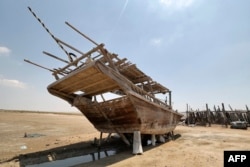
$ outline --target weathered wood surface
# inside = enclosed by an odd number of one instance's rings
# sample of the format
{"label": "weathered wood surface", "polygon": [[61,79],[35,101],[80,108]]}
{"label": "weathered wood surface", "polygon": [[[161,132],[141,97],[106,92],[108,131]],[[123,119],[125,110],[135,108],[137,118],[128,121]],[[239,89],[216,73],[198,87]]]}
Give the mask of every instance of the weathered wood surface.
{"label": "weathered wood surface", "polygon": [[[159,83],[155,81],[126,59],[127,58],[120,59],[117,54],[111,53],[104,47],[104,44],[99,44],[78,30],[66,21],[66,24],[96,46],[87,52],[82,51],[54,36],[44,24],[29,7],[30,11],[43,27],[61,48],[70,60],[66,60],[47,52],[42,53],[67,64],[63,67],[55,68],[50,69],[27,60],[24,61],[50,71],[56,80],[46,88],[52,94],[67,101],[73,106],[77,107],[90,121],[99,131],[111,133],[115,132],[119,134],[124,133],[132,133],[139,130],[142,134],[164,134],[173,131],[182,115],[173,111],[171,103],[171,91]],[[154,96],[159,93],[168,93],[169,97],[169,102],[167,103],[160,100]],[[120,96],[106,101],[102,95],[109,92],[114,93]],[[97,101],[97,96],[101,96],[102,101]]]}
{"label": "weathered wood surface", "polygon": [[[65,96],[56,92],[62,92],[73,95],[71,100],[66,100],[80,110],[99,131],[109,133],[131,133],[134,131],[141,131],[142,134],[164,134],[173,131],[181,116],[180,114],[173,111],[170,106],[155,98],[141,87],[136,86],[127,78],[121,75],[111,68],[98,61],[93,61],[84,67],[73,72],[67,76],[55,82],[48,87],[49,92],[59,97],[63,98]],[[120,90],[123,92],[123,96],[107,101],[99,102],[95,101],[92,97],[106,92],[110,92],[115,90]],[[81,91],[83,95],[74,94],[74,92],[78,92]]]}
{"label": "weathered wood surface", "polygon": [[206,103],[206,110],[202,111],[187,111],[186,124],[197,124],[204,125],[209,124],[207,125],[211,126],[211,124],[219,124],[224,125],[226,126],[230,124],[230,122],[236,121],[240,121],[239,120],[247,122],[249,125],[250,123],[250,111],[249,111],[247,106],[246,105],[246,110],[233,110],[231,106],[230,107],[229,106],[230,110],[226,110],[223,103],[222,104],[222,109],[220,109],[219,105],[217,109],[214,105],[214,111],[211,111]]}

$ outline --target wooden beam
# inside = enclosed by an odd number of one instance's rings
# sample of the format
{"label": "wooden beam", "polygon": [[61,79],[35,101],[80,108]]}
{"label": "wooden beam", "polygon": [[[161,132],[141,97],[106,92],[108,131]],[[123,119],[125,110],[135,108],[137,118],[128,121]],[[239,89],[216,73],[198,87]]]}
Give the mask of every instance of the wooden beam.
{"label": "wooden beam", "polygon": [[51,57],[66,63],[67,63],[68,65],[69,61],[67,61],[56,56],[52,54],[45,51],[43,51],[43,54],[45,54]]}
{"label": "wooden beam", "polygon": [[249,111],[248,106],[246,104],[246,109],[248,113]]}
{"label": "wooden beam", "polygon": [[230,104],[228,105],[231,111],[233,111],[233,110]]}
{"label": "wooden beam", "polygon": [[66,66],[62,68],[56,72],[54,72],[55,74],[60,72],[63,71],[69,67],[74,65],[78,63],[78,62],[92,53],[98,50],[99,49],[101,49],[104,45],[105,44],[101,44],[91,50],[84,54],[78,58],[77,58]]}
{"label": "wooden beam", "polygon": [[73,26],[69,23],[67,22],[64,23],[67,25],[77,32],[85,38],[94,44],[98,46],[100,44],[97,43],[86,35],[81,32],[78,30]]}
{"label": "wooden beam", "polygon": [[55,37],[55,38],[59,43],[64,45],[77,52],[83,55],[84,53],[81,51],[70,45],[63,41],[58,38]]}
{"label": "wooden beam", "polygon": [[47,71],[56,72],[53,70],[48,68],[35,63],[30,61],[26,59],[24,59],[24,61],[31,64],[44,69],[49,70]]}
{"label": "wooden beam", "polygon": [[119,72],[119,71],[114,64],[111,57],[112,57],[108,51],[106,49],[102,48],[100,49],[105,58],[109,64],[110,67],[116,71]]}

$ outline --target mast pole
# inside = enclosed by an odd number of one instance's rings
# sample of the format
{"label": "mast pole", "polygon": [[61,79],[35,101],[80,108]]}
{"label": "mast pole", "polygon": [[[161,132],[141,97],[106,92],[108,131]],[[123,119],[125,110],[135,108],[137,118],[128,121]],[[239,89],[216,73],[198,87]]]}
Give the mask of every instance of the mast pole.
{"label": "mast pole", "polygon": [[39,22],[43,27],[50,35],[55,41],[59,46],[66,54],[67,55],[70,62],[74,61],[73,60],[69,53],[67,52],[63,46],[59,43],[57,39],[50,31],[41,20],[41,19],[37,17],[37,16],[32,10],[29,6],[28,8],[29,10],[33,15]]}

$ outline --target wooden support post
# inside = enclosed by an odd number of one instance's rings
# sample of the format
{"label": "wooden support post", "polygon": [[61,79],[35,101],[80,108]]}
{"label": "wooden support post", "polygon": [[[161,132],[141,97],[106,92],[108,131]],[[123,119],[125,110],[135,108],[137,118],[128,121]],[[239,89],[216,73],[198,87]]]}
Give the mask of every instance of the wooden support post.
{"label": "wooden support post", "polygon": [[127,138],[126,137],[123,133],[118,133],[119,135],[125,143],[129,146],[131,145]]}
{"label": "wooden support post", "polygon": [[189,108],[187,103],[186,117],[187,121],[187,126],[189,126],[189,110],[188,112]]}
{"label": "wooden support post", "polygon": [[228,127],[228,122],[225,110],[224,103],[222,103],[222,110],[224,117],[224,123],[226,127],[227,129]]}
{"label": "wooden support post", "polygon": [[155,134],[152,134],[151,137],[152,146],[155,146],[156,144],[156,138]]}
{"label": "wooden support post", "polygon": [[91,153],[92,159],[93,161],[97,160],[95,158],[95,153]]}
{"label": "wooden support post", "polygon": [[168,96],[166,96],[165,100],[165,104],[168,105]]}
{"label": "wooden support post", "polygon": [[112,133],[109,133],[106,139],[105,138],[105,142],[109,142],[109,141],[111,137]]}
{"label": "wooden support post", "polygon": [[101,147],[102,139],[103,132],[100,132],[100,138],[98,144],[99,149]]}
{"label": "wooden support post", "polygon": [[215,104],[214,106],[214,110],[216,113],[217,110]]}
{"label": "wooden support post", "polygon": [[109,66],[119,73],[119,71],[114,64],[111,57],[111,54],[108,52],[109,51],[104,48],[99,49],[101,50],[101,52],[105,58],[106,60],[109,64]]}
{"label": "wooden support post", "polygon": [[141,135],[140,131],[134,131],[133,136],[133,153],[134,155],[138,154],[141,155],[143,153],[141,141]]}
{"label": "wooden support post", "polygon": [[206,104],[206,110],[207,122],[209,126],[210,128],[211,126],[211,115],[209,107],[208,109],[208,104]]}
{"label": "wooden support post", "polygon": [[169,105],[172,109],[172,94],[170,90],[169,93]]}
{"label": "wooden support post", "polygon": [[101,153],[100,149],[99,148],[97,154],[98,152],[98,160],[100,160],[101,156],[100,157]]}
{"label": "wooden support post", "polygon": [[249,112],[250,110],[249,111],[247,104],[246,107],[247,112]]}
{"label": "wooden support post", "polygon": [[105,98],[104,98],[103,94],[100,94],[103,101],[104,102],[105,102]]}
{"label": "wooden support post", "polygon": [[230,104],[228,105],[231,111],[233,111],[233,110]]}
{"label": "wooden support post", "polygon": [[166,141],[163,135],[159,135],[159,140],[158,141],[162,143],[165,143]]}
{"label": "wooden support post", "polygon": [[51,74],[56,78],[54,79],[59,80],[59,78],[57,74]]}
{"label": "wooden support post", "polygon": [[95,94],[94,98],[94,102],[97,102],[97,99]]}
{"label": "wooden support post", "polygon": [[217,111],[220,112],[221,110],[220,111],[220,107],[219,105]]}
{"label": "wooden support post", "polygon": [[104,150],[104,152],[107,158],[109,156],[107,150]]}

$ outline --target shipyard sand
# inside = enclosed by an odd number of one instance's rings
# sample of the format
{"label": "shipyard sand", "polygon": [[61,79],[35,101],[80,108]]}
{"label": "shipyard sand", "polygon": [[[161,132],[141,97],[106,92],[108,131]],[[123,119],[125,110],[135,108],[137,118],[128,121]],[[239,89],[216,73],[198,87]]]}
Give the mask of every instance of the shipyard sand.
{"label": "shipyard sand", "polygon": [[[190,167],[223,166],[223,150],[250,150],[250,130],[241,130],[226,128],[219,125],[212,125],[212,127],[200,127],[202,126],[189,127],[178,125],[174,133],[182,135],[178,139],[154,146],[147,146],[143,148],[144,152],[143,155],[132,155],[132,148],[117,154],[94,162],[90,162],[78,166],[116,166],[120,167],[131,166],[180,167]],[[86,141],[86,146],[89,145],[89,141],[99,137],[99,133],[86,118],[79,113],[75,114],[38,113],[34,112],[20,112],[0,111],[0,163],[13,157],[17,157],[21,154],[34,153],[32,152],[45,151],[54,148],[73,145],[77,143]],[[12,161],[0,164],[0,166],[20,166],[20,161],[13,159]],[[25,138],[25,133],[29,136]]]}

